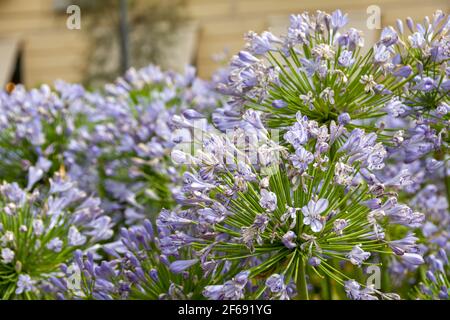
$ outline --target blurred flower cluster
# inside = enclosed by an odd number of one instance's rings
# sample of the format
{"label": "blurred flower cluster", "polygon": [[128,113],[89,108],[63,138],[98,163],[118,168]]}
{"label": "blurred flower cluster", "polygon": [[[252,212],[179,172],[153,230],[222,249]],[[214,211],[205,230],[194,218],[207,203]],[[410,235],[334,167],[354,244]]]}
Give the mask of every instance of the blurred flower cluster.
{"label": "blurred flower cluster", "polygon": [[359,299],[449,299],[450,201],[449,129],[450,125],[450,17],[440,11],[418,23],[409,18],[384,29],[373,48],[365,48],[363,32],[349,27],[347,15],[338,10],[330,14],[322,11],[292,15],[286,35],[248,32],[245,47],[209,83],[196,77],[194,68],[188,67],[183,75],[153,66],[130,71],[98,92],[64,82],[29,90],[21,86],[0,93],[0,296],[5,299]]}

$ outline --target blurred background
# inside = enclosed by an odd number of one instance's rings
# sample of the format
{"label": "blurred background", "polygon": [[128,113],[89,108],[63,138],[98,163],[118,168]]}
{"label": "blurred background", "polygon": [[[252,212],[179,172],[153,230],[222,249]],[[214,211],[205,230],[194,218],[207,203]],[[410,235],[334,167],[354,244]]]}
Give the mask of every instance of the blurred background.
{"label": "blurred background", "polygon": [[[329,12],[339,8],[348,13],[351,19],[350,26],[363,30],[368,46],[373,43],[381,29],[368,29],[366,23],[374,9],[380,8],[381,27],[395,23],[395,19],[409,17],[420,19],[438,9],[448,13],[450,6],[450,1],[445,0],[235,0],[0,0],[0,86],[5,86],[8,82],[23,83],[30,87],[60,79],[72,82],[81,82],[93,88],[118,76],[128,66],[140,67],[152,63],[180,71],[188,64],[196,65],[200,77],[208,78],[226,58],[240,50],[244,44],[243,35],[250,30],[258,32],[270,30],[276,34],[284,32],[289,20],[289,14],[307,11],[324,10]],[[79,12],[67,10],[72,5],[78,5]],[[79,16],[80,30],[72,24]]]}

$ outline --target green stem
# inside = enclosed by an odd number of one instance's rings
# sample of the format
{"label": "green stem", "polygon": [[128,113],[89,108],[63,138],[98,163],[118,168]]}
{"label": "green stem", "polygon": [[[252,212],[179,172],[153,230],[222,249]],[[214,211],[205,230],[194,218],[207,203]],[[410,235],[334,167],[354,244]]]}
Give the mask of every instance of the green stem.
{"label": "green stem", "polygon": [[309,300],[308,289],[306,278],[305,258],[302,255],[299,259],[297,268],[298,267],[296,280],[297,292],[297,300]]}
{"label": "green stem", "polygon": [[390,290],[391,289],[390,280],[390,276],[389,276],[387,268],[384,267],[387,265],[388,265],[388,260],[386,254],[381,254],[382,267],[381,270],[381,289],[386,292]]}
{"label": "green stem", "polygon": [[444,180],[446,189],[447,197],[447,202],[450,203],[450,174],[449,176],[446,172],[445,174],[445,176]]}
{"label": "green stem", "polygon": [[331,278],[328,276],[326,276],[324,280],[323,286],[324,288],[324,296],[323,294],[324,299],[328,300],[332,300],[333,299],[332,290],[332,285]]}

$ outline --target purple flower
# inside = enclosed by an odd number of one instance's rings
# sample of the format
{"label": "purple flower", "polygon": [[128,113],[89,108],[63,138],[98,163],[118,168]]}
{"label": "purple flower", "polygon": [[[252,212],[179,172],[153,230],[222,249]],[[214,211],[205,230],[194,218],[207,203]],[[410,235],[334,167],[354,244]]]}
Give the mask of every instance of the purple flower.
{"label": "purple flower", "polygon": [[433,79],[429,77],[426,77],[422,79],[412,88],[415,90],[419,90],[424,92],[428,92],[435,89],[436,88],[436,84],[434,80]]}
{"label": "purple flower", "polygon": [[348,19],[347,14],[344,14],[340,11],[342,10],[335,10],[331,15],[331,26],[332,26],[334,31],[335,31],[343,27],[348,23]]}
{"label": "purple flower", "polygon": [[389,245],[395,254],[400,256],[405,254],[406,253],[419,253],[419,248],[417,244],[416,243],[418,239],[419,238],[415,237],[413,233],[409,233],[405,238],[398,240],[394,240],[389,242]]}
{"label": "purple flower", "polygon": [[411,17],[407,17],[406,19],[406,23],[408,28],[411,32],[414,32],[414,22]]}
{"label": "purple flower", "polygon": [[55,237],[48,243],[46,247],[50,250],[54,251],[55,252],[61,252],[63,244],[59,237]]}
{"label": "purple flower", "polygon": [[407,78],[412,72],[412,67],[408,65],[404,66],[403,66],[394,71],[393,74],[394,76],[399,77]]}
{"label": "purple flower", "polygon": [[159,228],[164,228],[168,227],[175,228],[191,224],[192,220],[188,219],[183,216],[183,212],[174,211],[166,210],[168,209],[163,209],[160,213],[157,219],[156,224]]}
{"label": "purple flower", "polygon": [[250,53],[247,51],[240,51],[238,54],[239,59],[246,65],[255,63],[259,62],[259,59],[255,57]]}
{"label": "purple flower", "polygon": [[338,122],[339,124],[344,126],[348,124],[351,120],[351,118],[349,114],[347,113],[341,113],[338,117]]}
{"label": "purple flower", "polygon": [[51,161],[50,161],[43,157],[40,157],[37,162],[35,166],[30,166],[28,173],[28,179],[27,190],[31,190],[34,185],[44,176],[44,173],[48,171],[52,164]]}
{"label": "purple flower", "polygon": [[20,274],[17,283],[17,287],[15,292],[16,294],[20,294],[28,292],[32,290],[34,285],[34,282],[29,275],[25,274]]}
{"label": "purple flower", "polygon": [[398,41],[398,35],[396,31],[390,26],[389,27],[385,27],[382,32],[380,41],[384,46],[388,47],[397,43]]}
{"label": "purple flower", "polygon": [[286,107],[288,105],[284,100],[278,99],[279,100],[275,100],[272,102],[272,106],[275,108],[280,109]]}
{"label": "purple flower", "polygon": [[202,119],[206,117],[197,111],[192,109],[187,109],[182,112],[182,115],[187,119],[189,120]]}
{"label": "purple flower", "polygon": [[368,288],[361,289],[361,285],[354,280],[347,280],[349,281],[345,281],[344,286],[347,295],[350,299],[357,300],[378,300],[378,298],[377,297],[373,295],[374,291],[371,287],[366,287]]}
{"label": "purple flower", "polygon": [[271,32],[266,31],[259,35],[253,32],[249,32],[246,36],[247,41],[248,39],[248,48],[253,54],[258,55],[263,55],[269,51],[274,50],[273,43],[281,43],[281,40],[272,34]]}
{"label": "purple flower", "polygon": [[2,263],[7,264],[11,263],[14,259],[15,255],[14,251],[8,248],[3,248],[1,252],[2,262]]}
{"label": "purple flower", "polygon": [[345,256],[350,259],[350,261],[353,265],[360,266],[361,266],[362,263],[369,258],[371,254],[369,252],[365,252],[362,248],[361,250],[361,245],[358,245],[354,246],[350,253],[349,253]]}
{"label": "purple flower", "polygon": [[319,69],[321,64],[320,60],[316,59],[317,60],[311,60],[304,58],[300,58],[300,61],[302,65],[302,70],[306,73],[308,77],[312,77]]}
{"label": "purple flower", "polygon": [[432,274],[431,270],[428,270],[426,273],[426,277],[431,281],[434,283],[437,283],[437,280],[433,273]]}
{"label": "purple flower", "polygon": [[219,204],[215,203],[212,208],[207,208],[199,209],[198,212],[199,216],[199,220],[202,222],[203,221],[207,224],[216,224],[222,222],[226,217],[226,212],[224,207]]}
{"label": "purple flower", "polygon": [[15,204],[20,207],[25,203],[27,199],[27,195],[19,186],[15,181],[14,183],[10,184],[6,184],[0,185],[0,192],[6,199],[7,200]]}
{"label": "purple flower", "polygon": [[91,221],[87,226],[90,230],[85,232],[85,234],[91,236],[93,240],[99,241],[109,239],[113,234],[112,228],[113,224],[112,225],[111,217],[107,216],[100,216],[100,217],[96,219]]}
{"label": "purple flower", "polygon": [[296,151],[294,155],[290,155],[289,159],[291,160],[294,167],[298,169],[299,169],[300,173],[302,173],[307,169],[309,164],[313,162],[314,158],[313,154],[301,146],[296,150]]}
{"label": "purple flower", "polygon": [[288,288],[287,287],[284,282],[285,281],[284,276],[284,275],[277,274],[273,274],[266,280],[265,284],[267,288],[268,287],[271,292],[275,294],[274,296],[281,300],[289,300]]}
{"label": "purple flower", "polygon": [[87,237],[81,234],[75,226],[71,226],[69,229],[68,238],[68,242],[69,246],[80,246],[85,244],[87,239]]}
{"label": "purple flower", "polygon": [[380,44],[381,45],[375,45],[374,48],[374,59],[376,63],[381,63],[383,64],[387,62],[390,57],[390,53],[388,49],[384,45]]}
{"label": "purple flower", "polygon": [[271,212],[275,211],[277,207],[277,198],[276,194],[265,189],[261,189],[261,197],[259,202],[262,208],[263,208]]}
{"label": "purple flower", "polygon": [[[182,232],[178,231],[177,231],[173,234],[165,236],[160,239],[160,247],[163,254],[168,255],[177,255],[179,250],[184,246],[196,240],[195,239],[195,238],[189,236]],[[124,240],[123,238],[122,241]]]}
{"label": "purple flower", "polygon": [[321,263],[321,259],[317,257],[312,257],[308,259],[308,264],[312,266],[312,267],[316,267],[320,265]]}
{"label": "purple flower", "polygon": [[178,260],[174,262],[171,263],[169,268],[171,272],[177,274],[182,272],[194,265],[200,260],[196,259],[192,259],[190,260]]}
{"label": "purple flower", "polygon": [[257,129],[264,129],[264,126],[262,122],[260,117],[262,113],[260,111],[256,111],[252,109],[250,109],[246,111],[242,117],[243,119],[244,120],[251,124],[251,125]]}
{"label": "purple flower", "polygon": [[337,40],[339,45],[348,47],[348,49],[353,51],[356,47],[362,47],[364,44],[364,40],[362,36],[362,32],[356,29],[352,28],[350,28],[347,32],[339,36]]}
{"label": "purple flower", "polygon": [[440,299],[447,300],[449,298],[449,294],[448,289],[444,284],[440,289],[438,295]]}
{"label": "purple flower", "polygon": [[285,234],[284,234],[281,240],[284,245],[289,249],[292,249],[296,247],[297,245],[295,242],[296,238],[297,238],[296,234],[292,231],[289,231]]}
{"label": "purple flower", "polygon": [[376,143],[376,139],[377,137],[375,133],[371,133],[366,135],[363,130],[359,129],[354,129],[350,134],[349,138],[345,142],[339,150],[339,152],[346,151],[350,158],[348,162],[351,164],[356,161],[360,161],[362,163],[362,167],[365,167],[370,170],[378,169],[382,169],[384,166],[384,160],[387,154],[386,150],[384,148],[381,143]]}
{"label": "purple flower", "polygon": [[346,50],[344,50],[339,57],[338,60],[339,65],[343,66],[344,67],[350,67],[355,61],[355,59],[353,57],[353,52]]}
{"label": "purple flower", "polygon": [[214,188],[216,187],[212,184],[204,181],[199,177],[189,172],[185,172],[183,176],[184,189],[187,191],[198,191],[203,192]]}
{"label": "purple flower", "polygon": [[203,291],[203,295],[207,298],[211,300],[238,300],[244,298],[244,288],[248,281],[249,271],[242,271],[233,278],[233,279],[226,282],[222,285],[218,285],[206,286]]}
{"label": "purple flower", "polygon": [[39,236],[43,234],[44,230],[44,224],[42,220],[40,219],[34,219],[32,223],[33,233],[37,236]]}
{"label": "purple flower", "polygon": [[401,204],[396,204],[392,206],[383,206],[384,210],[386,214],[390,219],[392,223],[403,225],[413,228],[419,227],[424,223],[425,217],[423,213],[415,212],[409,207],[405,205]]}
{"label": "purple flower", "polygon": [[[444,263],[433,255],[429,255],[427,258],[427,263],[429,264],[432,271],[437,272],[445,273],[444,267]],[[418,258],[419,263],[420,262],[420,258]],[[412,258],[416,258],[418,257],[414,257]]]}
{"label": "purple flower", "polygon": [[284,135],[284,139],[292,145],[296,149],[305,144],[308,140],[308,132],[307,128],[305,124],[305,119],[303,119],[300,112],[298,112],[296,116],[297,120],[297,122],[291,127],[289,129]]}
{"label": "purple flower", "polygon": [[446,251],[442,248],[440,248],[438,252],[438,257],[444,261],[444,264],[448,264],[448,257]]}
{"label": "purple flower", "polygon": [[289,219],[287,218],[291,218],[291,223],[289,227],[291,229],[295,227],[297,219],[297,214],[298,208],[294,208],[287,206],[286,211],[280,218],[283,223],[284,223]]}
{"label": "purple flower", "polygon": [[409,36],[408,38],[411,44],[412,48],[423,48],[424,44],[425,46],[426,41],[422,33],[418,32],[416,32]]}
{"label": "purple flower", "polygon": [[450,113],[450,105],[447,104],[443,102],[441,104],[437,106],[436,111],[438,115],[443,116],[448,115],[446,114]]}
{"label": "purple flower", "polygon": [[74,187],[74,183],[68,180],[63,180],[58,177],[54,179],[49,179],[50,181],[50,189],[49,193],[52,194],[61,193],[65,192]]}
{"label": "purple flower", "polygon": [[225,287],[222,285],[209,285],[208,287],[207,285],[203,291],[203,295],[210,300],[224,300],[225,298],[223,287]]}
{"label": "purple flower", "polygon": [[404,32],[404,28],[403,23],[401,19],[396,19],[396,23],[397,29],[398,29],[400,34],[403,34]]}
{"label": "purple flower", "polygon": [[285,290],[284,277],[283,275],[276,274],[272,274],[268,279],[267,277],[266,283],[265,283],[271,292],[275,293],[279,293]]}
{"label": "purple flower", "polygon": [[447,80],[443,81],[440,85],[440,89],[445,92],[448,91],[450,91],[450,80]]}
{"label": "purple flower", "polygon": [[333,223],[333,232],[334,232],[338,235],[342,235],[343,231],[348,225],[348,221],[344,219],[336,219]]}
{"label": "purple flower", "polygon": [[414,253],[406,253],[402,255],[401,256],[402,260],[407,264],[415,266],[420,265],[424,263],[424,259],[423,258],[420,254]]}
{"label": "purple flower", "polygon": [[397,117],[401,116],[402,115],[406,112],[407,108],[407,106],[403,104],[404,103],[397,98],[399,97],[395,97],[385,104],[384,110],[386,110],[390,116]]}
{"label": "purple flower", "polygon": [[304,206],[301,210],[304,216],[303,221],[304,225],[310,225],[313,232],[320,232],[323,228],[325,224],[325,218],[320,215],[327,209],[328,205],[328,199],[319,199],[318,201],[310,200],[307,206]]}

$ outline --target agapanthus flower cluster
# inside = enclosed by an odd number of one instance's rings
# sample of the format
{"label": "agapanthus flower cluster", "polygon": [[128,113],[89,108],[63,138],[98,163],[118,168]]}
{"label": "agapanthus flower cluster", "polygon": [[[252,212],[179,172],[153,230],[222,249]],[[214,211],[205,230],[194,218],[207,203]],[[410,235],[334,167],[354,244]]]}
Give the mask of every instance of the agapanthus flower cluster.
{"label": "agapanthus flower cluster", "polygon": [[85,95],[85,89],[80,85],[72,85],[60,81],[55,83],[55,91],[46,85],[27,91],[22,85],[16,86],[11,92],[5,91],[0,92],[0,179],[18,183],[29,190],[41,179],[50,177],[64,165],[64,153],[74,132],[79,124],[92,110],[91,106],[88,101],[89,96]]}
{"label": "agapanthus flower cluster", "polygon": [[73,253],[77,250],[90,251],[94,252],[98,249],[98,245],[112,237],[111,220],[101,209],[99,199],[90,196],[77,188],[74,182],[60,175],[55,175],[50,181],[50,189],[36,188],[32,193],[20,188],[17,183],[4,183],[0,185],[0,295],[2,299],[15,298],[42,298],[45,292],[46,283],[51,275],[59,271],[60,264],[71,260]]}
{"label": "agapanthus flower cluster", "polygon": [[[385,106],[384,110],[389,115],[380,121],[387,132],[393,133],[392,143],[389,147],[390,161],[384,176],[397,175],[399,171],[405,171],[410,176],[409,183],[399,190],[401,197],[413,207],[423,212],[426,216],[426,222],[421,229],[421,249],[427,261],[433,260],[440,249],[448,251],[449,203],[450,195],[448,132],[450,125],[448,114],[449,93],[450,87],[448,67],[449,56],[448,45],[450,38],[448,31],[450,26],[449,16],[438,10],[431,18],[427,17],[420,23],[416,23],[409,17],[405,21],[397,20],[396,27],[385,27],[376,46],[384,49],[389,57],[386,62],[388,72],[405,80],[401,92],[397,93]],[[397,282],[403,281],[410,266],[393,263],[390,268]],[[414,278],[409,277],[408,282],[415,283]],[[433,273],[435,269],[431,268],[428,272]]]}
{"label": "agapanthus flower cluster", "polygon": [[[166,250],[161,248],[168,245],[160,240],[149,220],[144,220],[142,225],[132,227],[128,229],[122,228],[120,232],[120,240],[102,247],[111,258],[110,260],[95,261],[93,255],[89,252],[85,255],[79,250],[75,252],[74,262],[70,265],[62,264],[61,268],[62,274],[55,276],[51,278],[52,287],[51,291],[55,293],[58,299],[94,299],[101,300],[124,299],[154,299],[165,300],[198,299],[202,298],[201,292],[203,287],[210,283],[211,277],[198,266],[186,272],[186,268],[196,264],[196,259],[177,261],[166,254]],[[175,243],[183,240],[181,235],[179,239],[173,236],[171,240]],[[183,252],[178,257],[188,258],[187,252]],[[222,270],[224,274],[227,269]]]}
{"label": "agapanthus flower cluster", "polygon": [[422,280],[415,289],[417,289],[412,293],[416,298],[424,300],[448,300],[450,292],[449,289],[450,285],[449,270],[448,266],[449,262],[445,248],[440,248],[436,255],[429,255],[426,260],[428,269],[425,273]]}
{"label": "agapanthus flower cluster", "polygon": [[69,165],[68,174],[75,179],[83,181],[87,188],[94,186],[99,195],[105,199],[105,205],[110,211],[124,212],[128,223],[132,223],[158,211],[161,206],[171,206],[171,196],[170,185],[176,182],[179,177],[178,171],[170,161],[170,151],[174,144],[170,137],[173,129],[172,116],[184,111],[188,114],[192,113],[191,108],[207,112],[221,102],[209,87],[208,83],[195,77],[195,69],[187,68],[185,74],[161,71],[157,66],[150,66],[139,70],[131,69],[114,83],[105,86],[105,94],[97,95],[95,103],[98,112],[91,121],[86,123],[71,142],[66,153],[66,161]]}
{"label": "agapanthus flower cluster", "polygon": [[[171,231],[161,242],[168,242],[167,254],[176,254],[181,249],[187,247],[197,250],[198,262],[204,269],[214,270],[226,262],[237,268],[235,273],[228,272],[233,290],[230,294],[227,281],[222,285],[207,286],[203,292],[206,297],[213,299],[259,298],[265,293],[277,298],[290,298],[288,287],[294,283],[298,295],[305,299],[308,295],[306,276],[328,277],[347,288],[349,297],[356,299],[390,297],[371,287],[363,289],[360,284],[350,279],[355,273],[347,273],[336,264],[345,262],[356,267],[377,262],[372,259],[381,254],[391,254],[414,265],[422,265],[423,259],[417,250],[416,239],[411,232],[399,239],[391,237],[391,230],[401,228],[407,233],[409,229],[420,227],[425,216],[398,202],[394,194],[388,193],[388,187],[398,185],[401,178],[397,177],[381,184],[374,181],[373,171],[383,168],[386,151],[374,133],[367,134],[359,128],[347,133],[344,127],[332,121],[330,126],[322,125],[298,113],[295,124],[283,135],[289,146],[280,146],[262,124],[258,111],[248,110],[243,117],[252,129],[237,129],[225,135],[206,130],[203,134],[203,148],[194,156],[177,152],[178,159],[186,159],[185,164],[194,164],[193,170],[184,174],[184,184],[176,198],[185,207],[184,211],[163,212],[157,220],[159,226]],[[179,242],[169,241],[174,237],[181,238]],[[188,269],[192,264],[184,264]]]}
{"label": "agapanthus flower cluster", "polygon": [[412,19],[406,19],[406,27],[401,20],[397,20],[396,28],[390,26],[383,29],[380,40],[377,44],[378,48],[382,48],[387,54],[386,65],[387,72],[404,80],[402,91],[395,95],[385,106],[384,111],[392,118],[398,118],[403,125],[404,133],[401,138],[400,145],[406,150],[405,161],[411,162],[424,156],[432,154],[438,161],[448,161],[448,131],[450,126],[449,105],[450,78],[449,67],[450,52],[447,47],[450,42],[450,17],[441,11],[436,11],[432,18],[426,17],[422,23],[414,23]]}
{"label": "agapanthus flower cluster", "polygon": [[[377,141],[382,141],[387,151],[387,167],[369,178],[383,189],[387,185],[414,208],[425,212],[427,223],[415,233],[422,233],[420,252],[428,255],[435,250],[437,238],[441,246],[447,247],[446,235],[448,231],[448,200],[450,196],[448,133],[450,122],[448,117],[449,91],[449,53],[448,49],[450,20],[448,15],[440,11],[418,23],[407,17],[405,24],[399,19],[394,27],[388,26],[382,30],[380,38],[373,48],[364,50],[364,42],[361,31],[351,28],[343,29],[348,20],[346,15],[338,10],[330,14],[319,11],[314,15],[307,14],[292,15],[287,33],[278,37],[269,32],[247,34],[247,47],[233,57],[227,73],[221,75],[218,90],[229,97],[229,106],[216,112],[216,125],[222,130],[241,125],[238,120],[244,109],[261,110],[264,121],[269,127],[283,130],[294,121],[298,111],[321,124],[329,124],[332,120],[348,129],[363,128],[368,132],[377,132]],[[390,270],[395,282],[401,282],[406,276],[413,277],[412,270],[417,270],[417,266],[395,259],[390,259]],[[431,189],[435,195],[430,196]]]}
{"label": "agapanthus flower cluster", "polygon": [[399,91],[404,82],[402,78],[387,72],[386,62],[390,55],[378,47],[365,50],[362,31],[352,28],[342,31],[348,20],[347,15],[338,10],[330,14],[318,10],[316,14],[305,13],[291,16],[287,33],[278,37],[267,31],[260,34],[249,32],[246,36],[247,43],[245,49],[232,58],[227,75],[218,86],[219,91],[230,97],[229,105],[232,110],[240,110],[250,108],[265,112],[268,126],[280,129],[295,122],[295,116],[298,111],[319,123],[328,123],[332,120],[349,125],[351,120],[356,121],[351,127],[364,120],[376,118],[383,114],[383,107],[392,97],[393,93]]}
{"label": "agapanthus flower cluster", "polygon": [[411,199],[410,203],[416,208],[420,208],[426,215],[426,221],[421,229],[424,239],[423,250],[427,267],[421,271],[420,282],[415,286],[416,291],[411,294],[418,299],[448,299],[449,278],[448,261],[447,254],[450,249],[450,214],[448,198],[446,196],[445,187],[437,182],[443,181],[442,176],[435,177],[434,183],[428,183]]}

